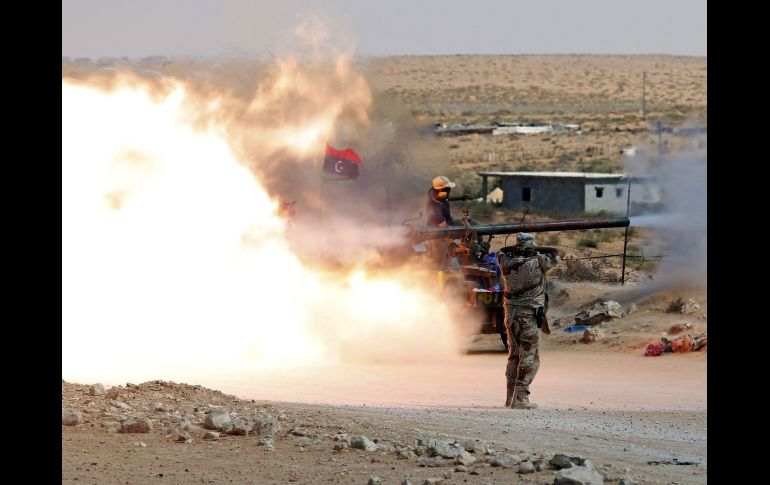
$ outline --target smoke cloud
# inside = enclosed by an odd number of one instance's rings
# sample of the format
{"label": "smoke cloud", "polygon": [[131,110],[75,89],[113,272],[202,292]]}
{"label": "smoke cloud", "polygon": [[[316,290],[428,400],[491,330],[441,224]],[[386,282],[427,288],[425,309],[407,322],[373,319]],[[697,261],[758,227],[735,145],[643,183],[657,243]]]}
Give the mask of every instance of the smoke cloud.
{"label": "smoke cloud", "polygon": [[[268,365],[284,366],[356,361],[375,362],[413,362],[453,358],[458,353],[459,322],[469,334],[472,318],[457,322],[462,302],[447,301],[430,289],[436,273],[376,265],[380,248],[403,243],[401,219],[419,213],[436,167],[443,163],[439,153],[404,121],[405,113],[393,100],[373,95],[360,69],[345,52],[315,57],[333,50],[308,47],[303,58],[283,58],[272,61],[227,61],[211,66],[195,61],[148,66],[63,66],[62,199],[63,371],[69,379],[117,381],[158,378],[193,380],[202,372],[225,374]],[[320,170],[326,142],[338,148],[354,147],[363,157],[360,178],[350,183],[323,184]],[[294,200],[297,215],[292,221],[281,214],[280,202]],[[323,42],[322,33],[309,42]]]}
{"label": "smoke cloud", "polygon": [[658,147],[647,147],[639,150],[637,157],[626,159],[626,173],[652,177],[661,190],[662,200],[662,212],[631,217],[631,227],[652,227],[651,238],[645,243],[644,252],[649,255],[665,254],[658,271],[659,284],[683,284],[692,283],[705,285],[707,280],[707,192],[707,138],[705,134],[678,138],[676,147],[658,157],[651,156]]}

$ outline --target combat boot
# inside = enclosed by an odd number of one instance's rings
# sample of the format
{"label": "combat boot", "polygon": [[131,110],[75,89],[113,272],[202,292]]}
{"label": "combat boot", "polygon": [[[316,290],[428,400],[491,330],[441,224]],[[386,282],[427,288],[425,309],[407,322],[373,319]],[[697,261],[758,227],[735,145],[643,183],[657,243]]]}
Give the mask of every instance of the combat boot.
{"label": "combat boot", "polygon": [[537,404],[529,402],[528,395],[529,395],[529,391],[521,387],[517,387],[514,392],[514,398],[510,407],[513,409],[535,409],[538,407]]}
{"label": "combat boot", "polygon": [[505,405],[506,409],[507,408],[511,407],[515,390],[515,385],[513,384],[507,384],[507,395]]}

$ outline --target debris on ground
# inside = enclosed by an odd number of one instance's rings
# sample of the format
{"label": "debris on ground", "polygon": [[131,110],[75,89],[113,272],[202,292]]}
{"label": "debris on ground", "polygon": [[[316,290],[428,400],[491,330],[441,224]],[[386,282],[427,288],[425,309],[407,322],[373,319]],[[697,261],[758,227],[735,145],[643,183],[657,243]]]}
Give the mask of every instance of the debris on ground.
{"label": "debris on ground", "polygon": [[693,336],[686,334],[671,340],[664,337],[661,338],[661,343],[650,343],[645,350],[645,356],[658,356],[665,352],[676,352],[699,351],[707,346],[707,332]]}

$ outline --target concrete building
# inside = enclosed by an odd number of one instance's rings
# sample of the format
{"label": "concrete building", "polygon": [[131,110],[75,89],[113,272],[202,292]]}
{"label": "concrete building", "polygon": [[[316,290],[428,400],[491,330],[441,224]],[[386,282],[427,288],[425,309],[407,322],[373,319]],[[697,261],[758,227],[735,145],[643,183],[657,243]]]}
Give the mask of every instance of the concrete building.
{"label": "concrete building", "polygon": [[631,193],[630,214],[643,213],[658,208],[661,201],[661,193],[659,185],[652,178],[632,177],[622,174],[569,172],[476,172],[482,179],[482,194],[488,194],[488,177],[499,177],[503,195],[502,206],[509,209],[522,209],[528,207],[534,213],[596,213],[602,211],[625,216],[628,199],[629,182]]}

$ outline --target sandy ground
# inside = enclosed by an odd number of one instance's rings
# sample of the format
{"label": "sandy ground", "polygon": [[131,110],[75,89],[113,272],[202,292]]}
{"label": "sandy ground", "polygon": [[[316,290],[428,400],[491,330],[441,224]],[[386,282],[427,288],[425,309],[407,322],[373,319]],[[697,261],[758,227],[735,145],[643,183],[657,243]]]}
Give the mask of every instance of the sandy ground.
{"label": "sandy ground", "polygon": [[[528,412],[503,408],[505,355],[498,335],[478,336],[470,348],[476,352],[429,364],[348,364],[260,371],[238,375],[211,374],[194,383],[205,387],[149,382],[129,390],[119,386],[120,396],[89,395],[89,385],[62,383],[62,407],[83,413],[82,424],[62,427],[62,483],[366,483],[376,475],[386,484],[415,483],[553,483],[557,470],[547,466],[531,474],[518,474],[518,465],[506,469],[490,465],[499,453],[512,453],[533,464],[559,453],[589,459],[608,483],[705,483],[707,475],[707,350],[644,358],[643,349],[673,325],[689,322],[699,330],[705,330],[706,290],[686,286],[647,294],[644,284],[632,284],[625,288],[600,282],[569,284],[570,298],[554,301],[553,316],[571,314],[600,296],[638,304],[635,312],[601,325],[608,336],[599,342],[585,345],[557,326],[541,343],[541,367],[532,388],[532,400],[541,406]],[[204,440],[205,413],[213,404],[245,418],[257,412],[275,417],[282,427],[267,448],[260,436],[222,436],[217,440]],[[421,466],[417,440],[429,438],[477,443],[482,447],[471,453],[476,462],[460,468],[451,458],[434,467]],[[129,416],[147,416],[155,425],[150,433],[119,433],[113,425]],[[687,315],[666,311],[670,300],[692,296],[701,303],[700,313]],[[381,445],[375,452],[347,447],[355,436],[365,436]],[[188,420],[189,443],[175,440],[182,418]]]}
{"label": "sandy ground", "polygon": [[[334,368],[299,369],[290,373],[283,371],[229,380],[223,377],[219,389],[244,398],[325,404],[400,407],[438,407],[491,409],[499,407],[504,393],[504,372],[506,357],[505,353],[485,353],[465,356],[456,362],[431,365],[359,365]],[[545,349],[541,361],[541,367],[532,388],[533,397],[542,407],[560,409],[568,407],[613,410],[663,410],[702,411],[706,409],[706,354],[697,352],[659,358],[644,357],[641,353],[622,353],[563,351],[549,351]],[[492,335],[492,342],[491,347],[497,343],[497,339]]]}
{"label": "sandy ground", "polygon": [[[552,484],[555,470],[544,470],[529,476],[479,463],[459,473],[450,465],[433,468],[417,466],[415,459],[401,459],[390,451],[334,450],[333,433],[359,435],[407,446],[422,436],[477,440],[497,450],[509,450],[522,456],[561,453],[590,459],[610,484],[625,478],[637,483],[705,483],[707,468],[706,437],[706,353],[673,354],[651,359],[627,352],[546,350],[532,394],[541,407],[532,411],[516,411],[502,408],[504,353],[468,355],[455,364],[415,367],[403,366],[375,366],[340,369],[306,369],[222,381],[220,389],[246,399],[239,403],[282,416],[282,430],[275,439],[275,449],[267,452],[256,437],[223,436],[219,441],[202,441],[203,428],[192,429],[193,443],[178,443],[165,436],[162,425],[146,435],[113,433],[89,424],[62,427],[63,482],[116,483],[288,483],[366,483],[371,476],[383,477],[383,483],[420,482],[428,478],[442,478],[444,483],[516,483],[520,480]],[[651,464],[647,462],[672,462],[676,459],[698,465]],[[63,406],[72,405],[73,397],[63,390]],[[75,401],[83,401],[87,386],[83,386]],[[304,438],[290,433],[295,427],[303,429]],[[236,406],[234,398],[226,400],[230,407]],[[92,406],[103,398],[91,397]]]}

